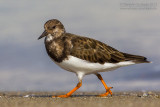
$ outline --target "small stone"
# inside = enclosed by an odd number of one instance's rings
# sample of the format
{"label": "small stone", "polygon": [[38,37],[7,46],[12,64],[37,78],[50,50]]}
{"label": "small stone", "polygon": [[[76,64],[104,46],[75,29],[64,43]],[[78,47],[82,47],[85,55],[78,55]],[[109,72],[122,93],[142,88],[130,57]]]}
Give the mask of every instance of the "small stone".
{"label": "small stone", "polygon": [[149,95],[147,93],[143,93],[143,97],[147,97]]}
{"label": "small stone", "polygon": [[31,95],[24,95],[26,96],[22,96],[25,97],[29,97]]}
{"label": "small stone", "polygon": [[158,98],[159,98],[159,95],[155,94],[155,97]]}

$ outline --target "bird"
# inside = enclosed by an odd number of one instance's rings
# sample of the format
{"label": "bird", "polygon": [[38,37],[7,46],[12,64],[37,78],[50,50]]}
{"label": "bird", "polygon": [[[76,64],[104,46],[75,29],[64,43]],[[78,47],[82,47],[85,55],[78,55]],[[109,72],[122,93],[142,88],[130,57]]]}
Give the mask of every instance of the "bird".
{"label": "bird", "polygon": [[102,77],[100,73],[101,72],[105,72],[114,70],[121,67],[131,65],[143,63],[150,63],[152,62],[148,61],[146,57],[138,55],[134,55],[126,53],[119,51],[116,49],[100,41],[87,37],[74,34],[70,33],[67,33],[63,24],[57,19],[52,19],[47,21],[44,25],[44,32],[39,36],[38,40],[44,37],[45,37],[44,44],[49,57],[53,60],[52,61],[60,67],[67,71],[75,73],[78,78],[78,82],[75,88],[74,88],[66,94],[62,95],[54,95],[51,97],[55,98],[59,97],[61,98],[65,98],[69,97],[77,90],[82,86],[82,80],[85,75],[94,74],[96,75],[103,85],[106,91],[102,94],[101,94],[97,96],[103,97],[107,96],[110,94],[112,97],[112,93],[111,89],[114,87],[108,87]]}

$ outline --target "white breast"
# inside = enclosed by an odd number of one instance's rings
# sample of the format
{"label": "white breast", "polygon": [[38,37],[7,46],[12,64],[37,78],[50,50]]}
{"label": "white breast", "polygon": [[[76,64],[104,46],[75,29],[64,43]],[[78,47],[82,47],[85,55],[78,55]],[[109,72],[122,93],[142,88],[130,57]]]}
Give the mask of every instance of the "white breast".
{"label": "white breast", "polygon": [[95,63],[84,60],[78,58],[73,56],[69,56],[67,60],[65,60],[60,63],[55,63],[64,69],[69,71],[77,73],[78,72],[83,72],[85,74],[90,74],[98,72],[110,71],[118,68],[124,66],[135,64],[134,62],[130,61],[121,62],[117,63],[113,64],[115,63],[107,63],[103,64]]}

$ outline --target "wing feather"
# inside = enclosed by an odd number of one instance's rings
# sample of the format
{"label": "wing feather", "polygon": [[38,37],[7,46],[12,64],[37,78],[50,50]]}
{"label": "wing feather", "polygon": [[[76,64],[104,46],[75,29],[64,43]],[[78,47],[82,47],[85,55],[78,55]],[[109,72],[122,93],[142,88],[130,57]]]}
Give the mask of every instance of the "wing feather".
{"label": "wing feather", "polygon": [[119,63],[117,62],[124,61],[125,59],[124,54],[115,49],[101,42],[90,38],[85,37],[81,37],[77,36],[73,38],[72,37],[72,42],[73,46],[71,50],[71,53],[70,54],[76,57],[80,58],[84,60],[87,60],[91,62],[99,63],[104,64],[106,62]]}

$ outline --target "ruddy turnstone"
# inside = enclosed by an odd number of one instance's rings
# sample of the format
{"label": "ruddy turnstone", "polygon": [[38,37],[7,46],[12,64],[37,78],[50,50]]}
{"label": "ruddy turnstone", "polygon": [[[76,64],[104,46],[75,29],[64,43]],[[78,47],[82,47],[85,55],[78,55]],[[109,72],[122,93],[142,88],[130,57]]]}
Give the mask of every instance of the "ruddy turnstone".
{"label": "ruddy turnstone", "polygon": [[69,97],[74,92],[82,86],[82,80],[85,75],[91,74],[95,74],[105,87],[106,91],[104,94],[98,95],[101,96],[106,96],[109,94],[113,95],[111,90],[109,90],[113,87],[108,87],[99,73],[100,72],[102,72],[114,70],[120,67],[125,66],[141,63],[150,63],[145,57],[137,55],[132,55],[127,53],[121,52],[115,49],[110,46],[99,41],[91,38],[81,36],[69,33],[66,32],[64,27],[62,23],[58,20],[57,19],[53,19],[48,21],[44,24],[44,31],[40,37],[38,39],[45,37],[45,44],[46,50],[48,54],[53,61],[54,62],[62,68],[68,71],[75,73],[77,76],[79,81],[76,87],[74,88],[69,92],[65,95],[52,96],[55,97]]}

